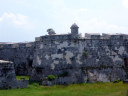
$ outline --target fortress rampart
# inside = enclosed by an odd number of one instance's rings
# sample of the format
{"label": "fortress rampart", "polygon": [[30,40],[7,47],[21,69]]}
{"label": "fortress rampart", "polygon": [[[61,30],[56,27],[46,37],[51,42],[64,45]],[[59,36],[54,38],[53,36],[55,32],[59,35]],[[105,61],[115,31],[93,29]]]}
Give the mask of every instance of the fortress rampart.
{"label": "fortress rampart", "polygon": [[54,30],[50,29],[48,30],[49,34],[49,35],[42,36],[40,37],[36,37],[35,42],[28,43],[14,44],[0,44],[0,59],[8,60],[14,62],[16,71],[16,74],[21,74],[30,75],[31,73],[31,80],[37,80],[48,81],[47,77],[52,74],[56,78],[52,81],[47,82],[48,85],[53,84],[69,84],[73,83],[94,82],[112,82],[118,80],[125,80],[128,76],[128,35],[124,34],[112,34],[114,35],[105,34],[99,35],[101,34],[91,34],[87,33],[86,32],[85,37],[81,37],[81,36],[78,31],[79,27],[75,24],[74,23],[71,27],[71,32],[70,34],[66,34],[56,35],[55,34]]}

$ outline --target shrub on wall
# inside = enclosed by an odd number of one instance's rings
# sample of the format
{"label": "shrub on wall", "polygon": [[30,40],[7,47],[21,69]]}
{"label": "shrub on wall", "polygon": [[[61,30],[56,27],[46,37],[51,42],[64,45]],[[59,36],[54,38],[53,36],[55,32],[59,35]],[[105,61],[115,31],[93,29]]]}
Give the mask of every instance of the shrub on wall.
{"label": "shrub on wall", "polygon": [[53,75],[48,75],[48,79],[49,81],[53,81],[55,78],[55,76]]}

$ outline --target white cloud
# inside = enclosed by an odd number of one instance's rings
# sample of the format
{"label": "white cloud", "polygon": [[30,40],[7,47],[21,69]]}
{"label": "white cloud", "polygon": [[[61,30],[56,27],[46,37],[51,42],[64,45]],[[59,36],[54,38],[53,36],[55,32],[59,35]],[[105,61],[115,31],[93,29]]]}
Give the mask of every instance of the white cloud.
{"label": "white cloud", "polygon": [[64,5],[64,0],[51,0],[53,1],[49,0],[49,3],[51,3],[51,5],[55,7],[62,6]]}
{"label": "white cloud", "polygon": [[29,30],[33,29],[34,25],[35,24],[33,24],[29,21],[28,17],[23,15],[24,14],[20,14],[8,13],[6,12],[1,15],[3,16],[0,16],[0,23],[8,24],[12,24],[9,26],[17,27],[15,28],[20,28]]}
{"label": "white cloud", "polygon": [[123,4],[125,8],[128,8],[128,0],[123,0]]}
{"label": "white cloud", "polygon": [[107,22],[103,20],[101,20],[101,21],[96,18],[91,18],[93,19],[88,20],[85,22],[81,20],[79,20],[80,32],[82,32],[83,36],[85,32],[89,33],[93,32],[91,33],[127,33],[128,35],[128,28],[124,26],[120,26],[115,24],[110,24]]}
{"label": "white cloud", "polygon": [[[128,35],[128,29],[127,25],[123,24],[122,25],[118,23],[116,25],[116,22],[112,22],[111,18],[115,19],[116,18],[110,17],[107,18],[106,16],[106,20],[102,20],[102,16],[100,19],[94,18],[93,19],[93,15],[95,17],[100,17],[100,15],[96,15],[100,13],[94,14],[96,13],[95,11],[97,10],[87,9],[89,8],[79,6],[79,8],[75,8],[69,7],[67,6],[65,0],[52,0],[54,1],[50,2],[52,7],[53,7],[53,11],[51,12],[53,12],[52,17],[53,17],[53,21],[57,21],[58,23],[57,27],[58,26],[64,29],[59,30],[60,33],[65,33],[61,31],[65,30],[71,26],[74,22],[77,23],[80,28],[80,32],[84,33],[87,32],[94,32],[105,33],[103,32],[108,33],[127,33]],[[126,8],[128,8],[128,0],[123,0],[123,3]],[[109,18],[111,19],[109,20],[108,20],[108,19]],[[113,23],[108,23],[110,22],[111,22]],[[65,34],[67,32],[66,30]],[[110,15],[109,13],[108,15]],[[69,27],[66,27],[67,26]]]}
{"label": "white cloud", "polygon": [[80,12],[87,12],[89,10],[86,8],[82,8],[81,7]]}
{"label": "white cloud", "polygon": [[[111,23],[110,23],[105,20],[94,18],[93,19],[93,14],[94,16],[96,15],[92,13],[94,12],[93,11],[88,9],[89,8],[84,7],[80,7],[76,9],[71,7],[67,7],[65,2],[63,1],[65,0],[59,0],[61,1],[55,0],[57,2],[52,2],[51,6],[53,7],[53,15],[52,13],[53,20],[58,22],[58,25],[56,25],[60,27],[57,27],[57,28],[61,27],[59,28],[61,29],[57,31],[61,34],[62,33],[67,33],[69,29],[69,28],[74,22],[77,23],[80,28],[79,29],[83,36],[85,33],[86,32],[93,33],[97,32],[98,33],[127,33],[128,35],[128,30],[127,26],[124,26],[124,24],[120,25],[116,24],[115,22]],[[128,0],[123,0],[124,5],[127,7],[128,7]]]}

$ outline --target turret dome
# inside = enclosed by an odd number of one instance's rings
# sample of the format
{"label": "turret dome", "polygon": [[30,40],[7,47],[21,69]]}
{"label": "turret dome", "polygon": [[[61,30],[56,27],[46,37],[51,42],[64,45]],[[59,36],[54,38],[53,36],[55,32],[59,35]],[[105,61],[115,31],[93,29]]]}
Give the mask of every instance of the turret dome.
{"label": "turret dome", "polygon": [[79,28],[77,24],[75,23],[70,27],[73,28]]}

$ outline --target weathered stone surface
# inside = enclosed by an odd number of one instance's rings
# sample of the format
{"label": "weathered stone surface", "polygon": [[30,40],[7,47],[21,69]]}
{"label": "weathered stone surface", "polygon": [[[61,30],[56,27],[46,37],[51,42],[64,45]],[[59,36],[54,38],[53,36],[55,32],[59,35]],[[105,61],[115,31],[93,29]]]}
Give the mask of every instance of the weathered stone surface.
{"label": "weathered stone surface", "polygon": [[15,70],[16,74],[19,75],[29,75],[31,74],[32,66],[33,58],[34,48],[34,44],[33,42],[31,43],[10,43],[12,44],[6,43],[2,43],[0,44],[2,47],[0,49],[0,59],[14,62]]}
{"label": "weathered stone surface", "polygon": [[16,80],[16,77],[14,68],[14,64],[12,62],[8,61],[0,60],[0,82],[6,82],[7,80],[7,82]]}
{"label": "weathered stone surface", "polygon": [[[81,37],[78,33],[78,28],[79,28],[75,23],[71,28],[71,34],[55,35],[55,34],[38,37],[36,38],[35,42],[27,43],[4,44],[0,44],[0,59],[9,60],[14,62],[15,66],[16,74],[21,75],[31,75],[31,80],[44,80],[45,84],[43,85],[62,84],[80,83],[85,82],[113,82],[119,80],[125,80],[128,76],[128,35],[124,34],[117,34],[113,35],[105,34],[102,35],[98,34],[86,34],[86,36],[85,37]],[[49,76],[47,75],[53,75],[56,77],[54,81],[48,81],[47,79],[43,79]]]}
{"label": "weathered stone surface", "polygon": [[[33,70],[32,69],[31,79],[34,80],[40,80],[45,77],[46,77],[51,74],[55,76],[59,74],[62,74],[65,70],[68,74],[68,76],[62,77],[61,76],[56,78],[52,83],[61,84],[65,83],[68,84],[74,83],[89,82],[112,82],[116,80],[124,80],[128,77],[125,76],[127,75],[125,69],[124,69],[128,63],[124,61],[125,58],[128,59],[128,55],[127,44],[128,40],[125,35],[113,35],[109,36],[109,39],[102,39],[106,37],[105,36],[95,35],[90,35],[90,40],[87,36],[88,39],[84,38],[79,38],[78,31],[78,27],[75,29],[74,27],[71,32],[72,34],[63,35],[45,36],[38,37],[38,39],[35,43],[36,49],[34,53]],[[47,81],[50,82],[48,85],[51,85],[51,81]]]}
{"label": "weathered stone surface", "polygon": [[14,68],[14,66],[13,62],[8,61],[0,60],[0,89],[5,89],[20,88],[24,88],[28,86],[28,81],[24,80],[16,80],[16,76]]}

